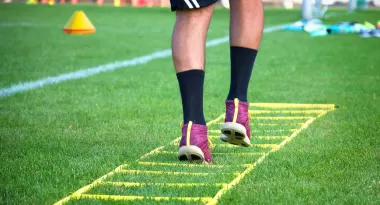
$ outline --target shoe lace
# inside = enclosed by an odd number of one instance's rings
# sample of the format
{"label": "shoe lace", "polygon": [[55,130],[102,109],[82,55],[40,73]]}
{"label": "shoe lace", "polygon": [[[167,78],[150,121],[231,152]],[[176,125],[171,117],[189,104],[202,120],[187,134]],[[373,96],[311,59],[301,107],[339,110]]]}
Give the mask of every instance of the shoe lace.
{"label": "shoe lace", "polygon": [[214,149],[215,147],[215,146],[212,142],[211,138],[208,136],[207,135],[209,147],[212,151]]}
{"label": "shoe lace", "polygon": [[[211,138],[207,135],[207,136],[209,147],[212,151],[215,147],[215,146],[212,142]],[[182,134],[182,129],[184,125],[184,121],[182,120],[180,123],[180,137]]]}

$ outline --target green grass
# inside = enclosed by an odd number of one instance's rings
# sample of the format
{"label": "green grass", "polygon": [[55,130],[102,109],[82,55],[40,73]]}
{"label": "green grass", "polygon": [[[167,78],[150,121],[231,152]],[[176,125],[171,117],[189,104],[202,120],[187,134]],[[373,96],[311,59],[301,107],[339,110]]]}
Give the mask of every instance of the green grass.
{"label": "green grass", "polygon": [[[271,155],[238,185],[220,199],[221,204],[380,204],[380,138],[380,102],[379,39],[363,39],[355,35],[337,35],[312,39],[308,34],[279,31],[265,34],[250,85],[249,99],[253,102],[336,103],[340,108],[317,120],[283,149]],[[166,145],[178,136],[182,110],[177,83],[170,57],[141,65],[46,87],[0,99],[0,204],[51,204],[109,172],[122,163],[132,163],[141,156],[159,146]],[[46,6],[6,5],[0,4],[0,87],[6,87],[19,82],[33,80],[120,60],[124,60],[169,48],[174,16],[168,9],[142,9],[84,6]],[[228,43],[207,49],[207,72],[205,86],[205,114],[208,121],[214,119],[222,113],[229,83],[225,81],[229,76]],[[97,34],[89,36],[68,36],[63,34],[61,29],[73,12],[82,8],[97,28]],[[265,26],[297,21],[299,17],[299,10],[266,9]],[[228,35],[228,10],[217,9],[210,28],[209,40]],[[334,16],[326,21],[333,22],[352,20],[374,22],[378,20],[378,10],[364,11],[348,15],[340,9],[341,15]],[[234,176],[216,177],[194,178],[199,182],[229,182]],[[164,176],[151,178],[136,175],[140,180],[168,182]],[[175,156],[168,155],[156,160],[176,162]],[[97,204],[101,201],[80,199],[81,204]],[[125,175],[115,175],[113,179],[135,179]],[[221,164],[228,161],[230,157],[220,157],[216,162]],[[275,129],[293,129],[292,125],[283,125]],[[261,152],[263,148],[251,148],[253,152]],[[227,168],[216,172],[229,172],[233,169]],[[28,23],[35,26],[20,26],[19,23]],[[256,123],[267,123],[264,119]],[[177,180],[191,180],[182,177]]]}

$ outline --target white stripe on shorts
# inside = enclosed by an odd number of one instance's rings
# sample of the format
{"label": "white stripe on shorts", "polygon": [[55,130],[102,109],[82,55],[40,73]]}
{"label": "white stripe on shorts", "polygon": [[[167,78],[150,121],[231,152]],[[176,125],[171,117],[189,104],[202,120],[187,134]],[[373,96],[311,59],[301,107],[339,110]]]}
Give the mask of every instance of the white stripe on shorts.
{"label": "white stripe on shorts", "polygon": [[200,6],[197,1],[198,0],[192,0],[192,1],[196,8],[200,8]]}
{"label": "white stripe on shorts", "polygon": [[188,1],[190,0],[184,0],[188,7],[191,9],[193,8],[192,4]]}

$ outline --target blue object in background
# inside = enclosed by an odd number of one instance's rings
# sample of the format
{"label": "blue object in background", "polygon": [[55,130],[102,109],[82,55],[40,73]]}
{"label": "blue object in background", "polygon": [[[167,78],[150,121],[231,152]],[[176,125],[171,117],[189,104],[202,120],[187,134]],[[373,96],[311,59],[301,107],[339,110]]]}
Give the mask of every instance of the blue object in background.
{"label": "blue object in background", "polygon": [[376,37],[380,37],[380,29],[375,29],[370,32],[371,36]]}
{"label": "blue object in background", "polygon": [[359,34],[360,37],[367,38],[371,37],[371,31],[369,30],[364,30],[364,29],[360,31]]}
{"label": "blue object in background", "polygon": [[355,28],[355,23],[348,22],[344,22],[342,23],[336,24],[328,26],[327,25],[327,29],[328,33],[333,34],[338,33],[342,34],[349,33],[356,33],[357,31],[356,26]]}
{"label": "blue object in background", "polygon": [[299,21],[298,21],[294,23],[286,25],[285,25],[283,29],[285,30],[292,31],[303,31],[303,29],[304,25],[308,22],[305,20],[301,20]]}
{"label": "blue object in background", "polygon": [[328,33],[326,29],[319,29],[321,30],[317,30],[310,33],[311,36],[314,37],[320,36],[324,36],[328,35]]}

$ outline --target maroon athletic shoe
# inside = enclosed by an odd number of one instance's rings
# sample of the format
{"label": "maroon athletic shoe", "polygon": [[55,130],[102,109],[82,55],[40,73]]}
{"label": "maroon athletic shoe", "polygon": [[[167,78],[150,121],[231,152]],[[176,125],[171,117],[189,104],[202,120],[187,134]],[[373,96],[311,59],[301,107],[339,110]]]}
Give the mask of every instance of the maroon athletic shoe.
{"label": "maroon athletic shoe", "polygon": [[205,164],[213,163],[212,157],[210,152],[209,141],[207,135],[207,126],[205,125],[193,124],[191,120],[190,122],[182,127],[182,136],[179,147],[178,156],[179,161],[188,161],[196,163],[207,163]]}
{"label": "maroon athletic shoe", "polygon": [[220,139],[225,142],[232,144],[246,147],[251,145],[250,140],[251,135],[250,131],[249,118],[249,112],[248,110],[249,106],[249,102],[240,102],[236,97],[233,102],[232,100],[226,100],[226,109],[225,122],[222,126],[221,131],[221,135]]}

